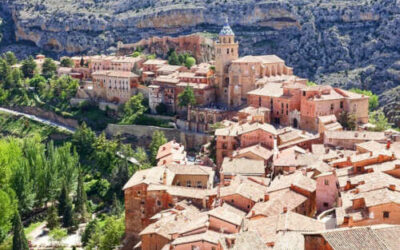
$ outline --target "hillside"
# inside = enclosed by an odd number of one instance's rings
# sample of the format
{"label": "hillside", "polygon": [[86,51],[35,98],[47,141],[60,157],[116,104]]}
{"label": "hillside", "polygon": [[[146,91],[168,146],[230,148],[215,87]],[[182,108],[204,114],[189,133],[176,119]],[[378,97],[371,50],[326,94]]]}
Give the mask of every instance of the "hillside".
{"label": "hillside", "polygon": [[277,54],[295,69],[295,73],[321,83],[327,83],[348,88],[352,87],[367,88],[379,94],[399,93],[391,90],[400,84],[400,19],[400,6],[397,0],[348,0],[338,1],[284,0],[280,1],[242,0],[145,0],[141,1],[133,0],[2,0],[2,19],[14,18],[4,25],[16,36],[3,41],[4,46],[14,39],[24,42],[23,47],[32,52],[34,47],[27,45],[27,41],[42,50],[56,52],[57,55],[108,52],[114,52],[117,42],[132,43],[152,36],[177,35],[206,31],[212,33],[218,32],[226,15],[229,19],[241,45],[241,55],[250,54]]}

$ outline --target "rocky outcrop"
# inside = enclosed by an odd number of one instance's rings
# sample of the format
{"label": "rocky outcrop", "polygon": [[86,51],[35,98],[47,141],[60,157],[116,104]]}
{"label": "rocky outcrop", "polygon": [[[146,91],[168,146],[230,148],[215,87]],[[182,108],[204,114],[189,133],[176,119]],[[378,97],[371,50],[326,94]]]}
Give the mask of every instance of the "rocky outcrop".
{"label": "rocky outcrop", "polygon": [[348,0],[344,1],[326,0],[284,0],[280,1],[270,0],[231,0],[227,1],[213,0],[166,0],[162,1],[150,0],[90,0],[86,1],[74,0],[65,1],[53,0],[2,0],[4,12],[11,13],[14,25],[14,32],[16,41],[29,41],[44,50],[55,51],[60,54],[74,54],[108,52],[115,52],[118,40],[124,43],[132,43],[155,36],[160,37],[186,35],[198,32],[218,33],[227,15],[239,40],[241,55],[250,54],[276,54],[286,60],[287,64],[295,68],[295,73],[321,83],[366,88],[380,94],[399,85],[399,77],[398,62],[400,58],[400,4],[398,0]]}
{"label": "rocky outcrop", "polygon": [[166,36],[162,37],[154,37],[147,39],[143,39],[136,43],[128,44],[124,44],[121,42],[117,43],[117,55],[129,55],[137,49],[143,49],[146,53],[151,54],[155,54],[162,57],[167,57],[167,53],[172,49],[176,50],[179,53],[188,53],[192,55],[196,58],[197,62],[206,62],[214,59],[214,43],[212,39],[205,36],[209,34],[207,34],[198,33],[200,34],[194,34],[175,37]]}

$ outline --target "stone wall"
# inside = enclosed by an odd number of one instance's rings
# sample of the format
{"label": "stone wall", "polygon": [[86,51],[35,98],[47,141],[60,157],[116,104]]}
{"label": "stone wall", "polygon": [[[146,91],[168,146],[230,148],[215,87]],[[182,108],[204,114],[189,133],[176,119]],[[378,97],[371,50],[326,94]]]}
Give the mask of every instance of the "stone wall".
{"label": "stone wall", "polygon": [[134,125],[125,125],[109,124],[105,131],[107,135],[112,137],[120,135],[123,136],[132,137],[137,141],[137,145],[146,147],[151,143],[152,136],[155,131],[162,131],[165,135],[168,140],[175,140],[185,146],[186,150],[194,149],[195,150],[200,150],[201,146],[205,144],[213,138],[207,134],[196,133],[185,131],[181,131],[177,129],[169,128],[164,128],[152,126]]}
{"label": "stone wall", "polygon": [[11,110],[36,116],[40,118],[48,120],[70,128],[77,128],[79,125],[78,121],[73,119],[65,118],[53,112],[44,110],[40,108],[36,107],[29,107],[21,106],[23,107],[17,106],[19,107],[5,107]]}

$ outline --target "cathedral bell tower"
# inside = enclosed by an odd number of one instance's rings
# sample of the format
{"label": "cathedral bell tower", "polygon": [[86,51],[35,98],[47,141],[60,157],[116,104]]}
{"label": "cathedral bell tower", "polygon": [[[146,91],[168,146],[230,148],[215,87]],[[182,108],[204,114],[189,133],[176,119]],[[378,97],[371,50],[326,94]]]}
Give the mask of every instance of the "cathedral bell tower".
{"label": "cathedral bell tower", "polygon": [[235,35],[230,26],[227,17],[225,23],[219,34],[219,39],[215,43],[215,58],[216,82],[218,89],[217,91],[218,101],[227,105],[228,105],[229,69],[229,67],[232,61],[238,59],[238,52],[239,44],[235,40]]}

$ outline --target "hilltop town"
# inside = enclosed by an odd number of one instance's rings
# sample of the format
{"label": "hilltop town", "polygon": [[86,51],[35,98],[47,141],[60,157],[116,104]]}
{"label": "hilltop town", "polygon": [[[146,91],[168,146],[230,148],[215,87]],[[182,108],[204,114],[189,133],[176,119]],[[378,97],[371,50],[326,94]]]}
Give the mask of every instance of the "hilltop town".
{"label": "hilltop town", "polygon": [[[58,212],[50,210],[45,227],[49,227],[50,219],[61,222],[63,227],[87,240],[78,246],[95,247],[112,241],[102,237],[114,231],[123,234],[112,247],[149,250],[176,249],[397,249],[400,243],[400,131],[390,127],[386,120],[370,110],[374,96],[363,90],[348,90],[314,83],[295,75],[293,68],[276,55],[239,55],[239,44],[227,20],[213,43],[214,59],[208,61],[198,54],[201,41],[190,36],[173,39],[148,40],[158,44],[177,43],[182,49],[163,51],[167,58],[147,53],[139,43],[131,46],[128,54],[64,57],[56,62],[42,55],[9,66],[9,71],[26,73],[28,62],[33,62],[44,78],[50,71],[49,86],[59,91],[50,95],[45,81],[32,71],[27,85],[11,86],[4,84],[5,93],[0,101],[10,112],[35,110],[36,115],[72,131],[72,135],[52,134],[53,140],[68,141],[61,149],[51,143],[42,146],[43,158],[57,166],[70,165],[58,173],[75,184],[59,179],[51,184],[58,187],[56,192],[46,190],[46,196],[34,202],[35,211],[57,206]],[[27,164],[41,160],[30,158],[30,146],[42,143],[40,139],[21,139],[25,143],[7,143],[19,149]],[[19,202],[19,212],[26,219],[34,206]],[[93,121],[91,108],[104,115]],[[92,221],[111,214],[100,226]],[[119,44],[121,51],[127,51],[128,45]],[[12,177],[10,187],[20,180]],[[78,219],[65,220],[74,213]],[[97,126],[101,121],[107,124],[101,129]],[[23,101],[29,108],[18,108]],[[19,89],[27,89],[24,96]],[[37,240],[32,247],[40,247]],[[9,99],[14,95],[22,99]],[[51,103],[47,108],[44,99]],[[124,205],[117,204],[123,199]]]}

